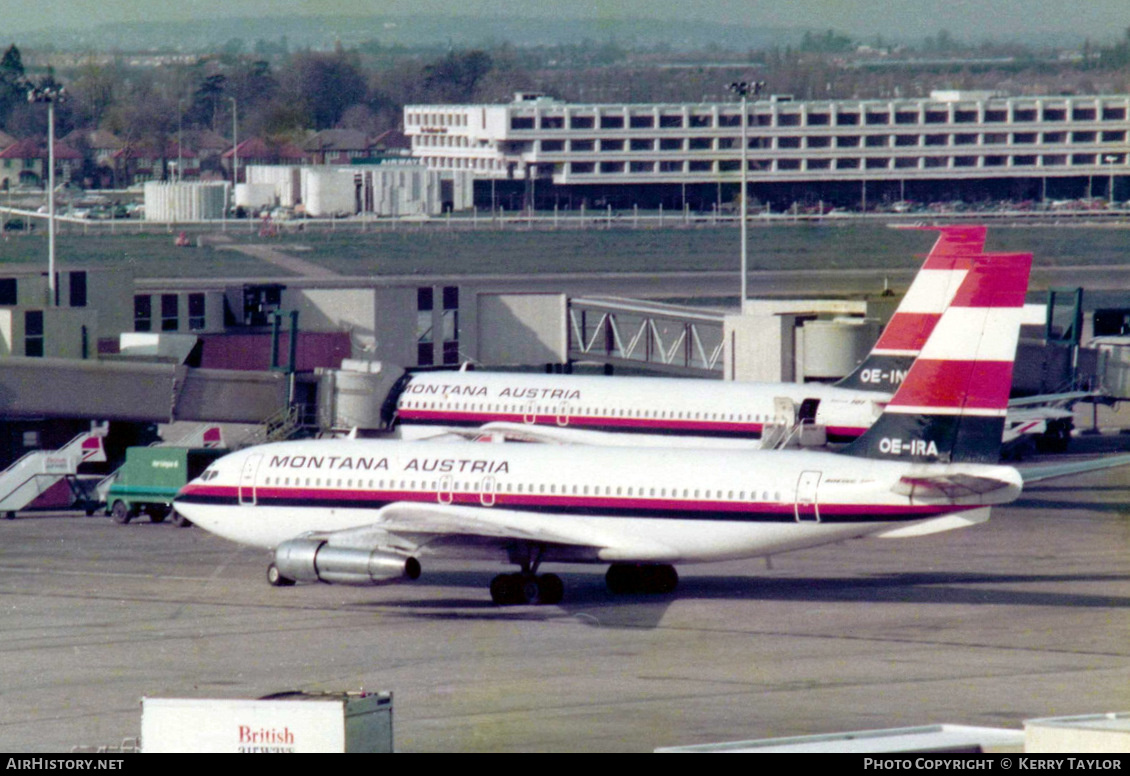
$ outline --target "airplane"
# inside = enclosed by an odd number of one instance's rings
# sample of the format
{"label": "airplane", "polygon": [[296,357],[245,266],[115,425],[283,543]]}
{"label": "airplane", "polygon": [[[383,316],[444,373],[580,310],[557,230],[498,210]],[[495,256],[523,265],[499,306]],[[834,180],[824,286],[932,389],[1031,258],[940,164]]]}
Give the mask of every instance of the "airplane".
{"label": "airplane", "polygon": [[693,379],[499,373],[476,371],[407,372],[396,382],[382,406],[383,421],[405,439],[427,438],[484,427],[507,438],[568,444],[668,446],[673,436],[691,437],[693,446],[716,445],[722,440],[744,440],[740,447],[757,449],[766,431],[789,432],[799,423],[824,428],[827,441],[846,442],[858,437],[875,419],[902,380],[936,322],[957,291],[972,260],[984,250],[985,226],[916,227],[940,232],[923,265],[870,354],[854,371],[837,384],[757,383]]}
{"label": "airplane", "polygon": [[517,564],[519,572],[498,574],[490,583],[491,600],[500,605],[561,602],[565,585],[555,573],[539,573],[543,563],[610,564],[605,582],[612,593],[672,592],[678,584],[676,565],[766,556],[867,535],[893,538],[924,535],[986,521],[992,505],[1012,502],[1022,490],[1018,470],[997,463],[1032,255],[1015,253],[972,262],[963,283],[877,422],[840,452],[807,449],[773,451],[589,447],[359,439],[289,441],[247,448],[219,459],[178,493],[174,508],[197,525],[229,540],[272,550],[267,580],[276,587],[306,582],[370,585],[415,580],[421,573],[420,557],[486,558]]}

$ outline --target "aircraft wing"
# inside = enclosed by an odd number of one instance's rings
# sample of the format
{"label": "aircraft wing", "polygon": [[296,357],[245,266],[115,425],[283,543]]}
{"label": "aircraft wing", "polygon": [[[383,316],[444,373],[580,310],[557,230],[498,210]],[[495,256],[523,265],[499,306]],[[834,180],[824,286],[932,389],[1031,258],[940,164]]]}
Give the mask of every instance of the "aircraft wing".
{"label": "aircraft wing", "polygon": [[1130,454],[1104,456],[1083,461],[1045,465],[1017,466],[1025,484],[1076,474],[1116,467],[1130,464]]}
{"label": "aircraft wing", "polygon": [[473,555],[484,550],[504,552],[522,547],[534,546],[548,550],[555,560],[568,559],[576,562],[597,561],[664,559],[677,557],[673,549],[641,537],[633,539],[630,546],[603,536],[601,532],[584,521],[562,521],[529,512],[435,503],[399,502],[383,507],[372,524],[318,535],[334,546],[380,549],[404,553],[431,552],[443,555]]}
{"label": "aircraft wing", "polygon": [[760,440],[620,432],[607,432],[585,429],[497,421],[485,424],[479,428],[453,432],[462,436],[479,441],[509,441],[551,444],[568,444],[617,447],[640,447],[734,449],[752,450],[761,449]]}

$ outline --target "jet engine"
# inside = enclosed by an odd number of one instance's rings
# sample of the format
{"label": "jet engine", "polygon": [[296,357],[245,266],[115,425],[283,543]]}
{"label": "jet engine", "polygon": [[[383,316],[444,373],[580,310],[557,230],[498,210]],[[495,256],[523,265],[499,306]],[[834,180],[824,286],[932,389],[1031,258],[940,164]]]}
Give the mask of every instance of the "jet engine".
{"label": "jet engine", "polygon": [[334,584],[361,585],[378,585],[418,579],[422,568],[416,558],[360,548],[332,546],[324,539],[302,539],[290,540],[279,545],[275,553],[275,561],[272,573],[282,580],[309,582],[319,581]]}

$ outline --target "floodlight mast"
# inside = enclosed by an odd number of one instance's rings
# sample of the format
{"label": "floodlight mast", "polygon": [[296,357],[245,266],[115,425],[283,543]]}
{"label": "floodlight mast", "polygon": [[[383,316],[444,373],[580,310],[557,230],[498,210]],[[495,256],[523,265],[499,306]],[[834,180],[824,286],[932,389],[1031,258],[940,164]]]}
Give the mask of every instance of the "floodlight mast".
{"label": "floodlight mast", "polygon": [[744,311],[744,303],[747,297],[748,239],[748,210],[747,206],[748,166],[747,156],[748,152],[748,98],[752,92],[755,102],[764,86],[764,82],[758,81],[751,82],[739,81],[730,83],[729,89],[741,96],[741,184],[739,213],[740,219],[741,266],[740,271],[740,297],[739,302],[740,310]]}
{"label": "floodlight mast", "polygon": [[56,280],[55,263],[56,250],[55,243],[55,104],[63,100],[65,95],[64,87],[53,82],[30,86],[27,93],[29,102],[42,102],[47,104],[48,110],[48,173],[47,196],[48,218],[48,258],[49,262],[48,275],[48,306],[56,306],[58,293]]}

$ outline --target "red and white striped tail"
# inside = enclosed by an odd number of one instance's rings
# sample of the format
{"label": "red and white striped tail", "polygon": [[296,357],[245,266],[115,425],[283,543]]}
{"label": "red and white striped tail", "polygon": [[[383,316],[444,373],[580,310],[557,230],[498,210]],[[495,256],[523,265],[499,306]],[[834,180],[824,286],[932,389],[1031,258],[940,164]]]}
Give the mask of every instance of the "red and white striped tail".
{"label": "red and white striped tail", "polygon": [[939,237],[870,354],[853,373],[838,384],[843,387],[889,393],[895,391],[943,313],[957,293],[975,257],[982,254],[987,229],[983,226],[945,226],[941,227],[913,227],[940,231]]}
{"label": "red and white striped tail", "polygon": [[957,293],[975,257],[982,254],[986,232],[985,226],[952,226],[937,228],[941,233],[922,266],[874,348],[875,353],[883,355],[902,355],[916,357],[922,348],[940,317]]}
{"label": "red and white striped tail", "polygon": [[848,450],[856,454],[886,458],[894,456],[916,460],[996,460],[999,456],[1001,437],[1012,381],[1012,375],[1032,258],[1031,254],[986,255],[973,260],[965,280],[939,320],[906,377],[878,421]]}

